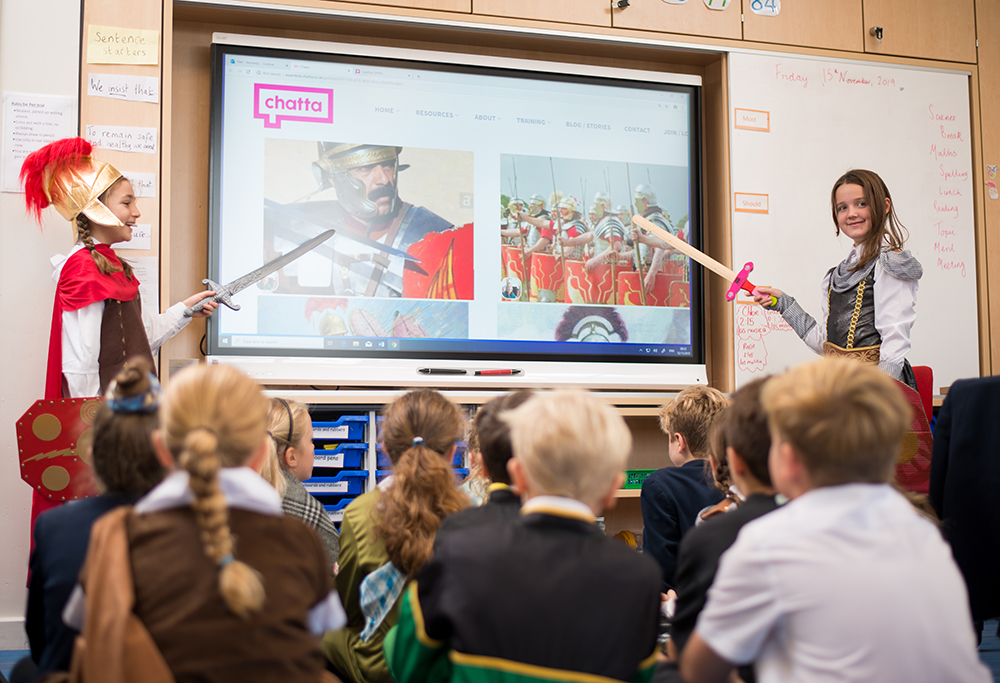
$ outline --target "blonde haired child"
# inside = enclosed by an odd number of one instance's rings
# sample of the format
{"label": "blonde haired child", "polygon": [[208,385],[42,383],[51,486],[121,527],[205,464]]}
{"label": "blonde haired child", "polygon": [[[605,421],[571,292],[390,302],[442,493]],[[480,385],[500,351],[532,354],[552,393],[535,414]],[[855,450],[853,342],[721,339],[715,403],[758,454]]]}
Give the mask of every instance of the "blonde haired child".
{"label": "blonde haired child", "polygon": [[301,483],[312,476],[314,460],[313,432],[311,418],[305,405],[298,402],[281,398],[272,398],[269,403],[268,426],[269,441],[268,453],[260,470],[261,475],[274,486],[282,498],[282,507],[286,515],[299,519],[316,532],[327,547],[332,568],[336,565],[339,553],[339,535],[321,503],[306,490]]}
{"label": "blonde haired child", "polygon": [[773,485],[791,502],[743,527],[734,545],[723,556],[706,605],[681,656],[681,674],[687,682],[727,681],[733,666],[755,661],[758,680],[764,683],[787,681],[962,681],[987,683],[991,676],[978,659],[965,586],[940,531],[888,483],[913,411],[896,382],[874,367],[849,360],[829,358],[797,368],[764,384],[761,400],[769,417],[771,436],[769,468]]}
{"label": "blonde haired child", "polygon": [[398,683],[421,683],[429,679],[457,681],[479,680],[562,681],[648,681],[654,664],[659,600],[659,572],[654,562],[603,535],[594,517],[613,504],[632,445],[629,430],[614,409],[596,396],[580,392],[556,392],[537,395],[500,417],[509,424],[514,454],[507,467],[524,501],[518,521],[500,520],[453,530],[439,540],[434,556],[410,584],[398,626],[385,644],[393,674]]}
{"label": "blonde haired child", "polygon": [[[255,382],[231,367],[198,365],[181,371],[170,383],[162,411],[162,431],[154,434],[154,446],[162,463],[174,471],[132,509],[108,515],[95,525],[84,580],[88,603],[84,633],[89,680],[115,681],[129,657],[141,670],[124,671],[122,680],[142,680],[158,667],[166,669],[175,681],[327,681],[317,636],[344,623],[338,596],[330,592],[330,572],[326,551],[314,533],[297,521],[284,517],[277,493],[250,468],[266,455],[266,400]],[[114,637],[122,621],[143,629],[152,648],[136,663],[136,650]],[[128,577],[132,577],[133,599],[101,600],[129,587]],[[115,552],[122,542],[128,546],[124,558]]]}
{"label": "blonde haired child", "polygon": [[393,465],[393,475],[380,483],[376,490],[364,494],[346,508],[341,526],[341,551],[336,582],[339,593],[343,598],[348,620],[347,627],[324,637],[323,649],[341,679],[358,683],[393,683],[382,651],[385,635],[398,619],[398,599],[405,584],[431,557],[434,538],[443,517],[468,507],[469,499],[457,486],[451,464],[456,442],[464,433],[464,422],[458,407],[436,391],[427,389],[404,394],[387,407],[382,431],[384,447]]}
{"label": "blonde haired child", "polygon": [[683,390],[660,410],[660,428],[668,437],[668,455],[673,467],[665,467],[654,472],[643,482],[640,498],[643,520],[643,551],[651,555],[660,564],[663,576],[662,590],[666,594],[673,586],[679,543],[684,534],[695,524],[699,512],[720,502],[724,496],[714,485],[704,466],[704,460],[709,454],[709,435],[713,420],[729,403],[724,394],[711,387],[695,385]]}

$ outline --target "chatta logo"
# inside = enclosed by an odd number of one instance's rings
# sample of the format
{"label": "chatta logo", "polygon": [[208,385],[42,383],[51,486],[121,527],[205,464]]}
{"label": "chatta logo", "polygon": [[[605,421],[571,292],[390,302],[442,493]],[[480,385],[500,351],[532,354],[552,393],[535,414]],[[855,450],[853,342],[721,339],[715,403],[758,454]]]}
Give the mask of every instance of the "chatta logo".
{"label": "chatta logo", "polygon": [[257,83],[254,88],[254,118],[263,119],[265,128],[280,128],[283,121],[295,121],[325,123],[333,123],[333,89],[261,84]]}

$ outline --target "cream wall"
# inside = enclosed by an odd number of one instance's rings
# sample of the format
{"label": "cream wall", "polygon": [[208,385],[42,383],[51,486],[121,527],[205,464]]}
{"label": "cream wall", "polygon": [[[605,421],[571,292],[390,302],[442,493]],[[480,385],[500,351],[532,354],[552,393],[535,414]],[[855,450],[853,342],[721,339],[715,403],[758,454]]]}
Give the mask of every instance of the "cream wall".
{"label": "cream wall", "polygon": [[[0,649],[22,649],[28,647],[23,627],[31,490],[20,481],[14,424],[32,402],[42,397],[54,285],[48,263],[50,256],[65,252],[73,245],[68,224],[50,211],[42,231],[25,215],[22,194],[0,193],[0,233],[5,248],[0,249],[0,317],[5,331],[0,336],[0,532]],[[0,92],[18,92],[78,97],[80,0],[0,0]]]}

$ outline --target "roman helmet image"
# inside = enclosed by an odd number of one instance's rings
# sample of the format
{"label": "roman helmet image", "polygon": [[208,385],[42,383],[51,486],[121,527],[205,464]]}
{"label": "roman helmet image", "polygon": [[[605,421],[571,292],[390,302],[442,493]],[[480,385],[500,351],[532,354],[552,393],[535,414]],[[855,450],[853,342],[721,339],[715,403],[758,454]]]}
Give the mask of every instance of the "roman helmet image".
{"label": "roman helmet image", "polygon": [[394,215],[400,204],[398,193],[398,173],[409,166],[399,164],[399,157],[402,147],[365,144],[319,142],[319,158],[313,165],[314,175],[322,188],[333,186],[337,194],[337,199],[346,210],[353,215],[366,221],[377,217],[379,213],[378,208],[363,180],[351,171],[379,164],[383,165],[392,164],[392,200],[389,215]]}

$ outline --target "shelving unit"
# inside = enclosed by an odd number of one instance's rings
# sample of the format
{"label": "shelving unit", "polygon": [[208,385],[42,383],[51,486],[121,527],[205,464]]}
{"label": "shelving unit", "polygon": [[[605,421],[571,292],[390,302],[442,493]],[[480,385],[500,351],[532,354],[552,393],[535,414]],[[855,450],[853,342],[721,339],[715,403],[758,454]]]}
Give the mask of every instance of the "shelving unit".
{"label": "shelving unit", "polygon": [[[316,452],[314,479],[329,479],[350,471],[366,473],[361,490],[353,493],[322,493],[320,497],[338,528],[345,506],[359,494],[372,490],[389,467],[386,456],[379,446],[381,438],[379,427],[383,406],[405,391],[285,391],[273,389],[268,394],[298,401],[307,405],[313,420]],[[633,441],[627,469],[655,469],[670,465],[667,455],[667,438],[659,429],[658,416],[659,406],[672,398],[673,393],[621,394],[610,392],[601,396],[616,406],[631,430]],[[640,488],[617,490],[615,507],[604,514],[606,533],[611,536],[626,529],[638,534],[642,531]],[[441,392],[460,406],[470,421],[479,407],[499,394],[486,391]],[[332,438],[337,426],[329,425],[346,416],[363,417],[363,434],[345,432],[345,438]],[[460,475],[467,475],[469,464],[464,442],[460,442],[453,466]],[[363,452],[360,459],[344,455],[342,467],[331,461],[325,467],[323,461],[328,452],[335,454],[346,450]]]}

